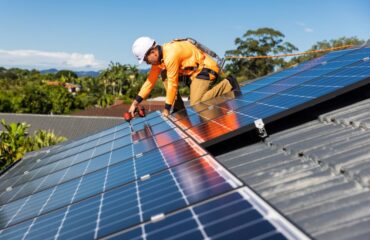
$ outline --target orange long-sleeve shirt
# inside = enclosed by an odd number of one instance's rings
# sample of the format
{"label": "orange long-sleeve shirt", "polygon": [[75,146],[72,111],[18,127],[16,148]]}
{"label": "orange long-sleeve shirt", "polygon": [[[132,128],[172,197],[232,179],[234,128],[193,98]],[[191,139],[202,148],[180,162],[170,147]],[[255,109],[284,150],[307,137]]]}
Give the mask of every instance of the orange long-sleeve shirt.
{"label": "orange long-sleeve shirt", "polygon": [[[167,78],[168,84],[165,102],[167,106],[172,106],[176,97],[178,89],[178,79],[179,75],[186,75],[193,79],[205,67],[217,72],[219,71],[217,64],[210,56],[204,53],[188,41],[173,41],[162,46],[162,59],[160,65],[152,65],[152,66],[147,79],[138,94],[139,98],[146,99],[153,88],[162,70],[167,70]],[[216,76],[211,75],[209,80],[213,80]]]}

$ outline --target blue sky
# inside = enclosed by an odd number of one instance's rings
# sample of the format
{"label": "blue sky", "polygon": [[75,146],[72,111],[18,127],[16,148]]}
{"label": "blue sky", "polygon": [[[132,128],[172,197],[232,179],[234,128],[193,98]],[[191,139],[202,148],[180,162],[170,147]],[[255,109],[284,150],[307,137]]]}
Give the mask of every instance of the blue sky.
{"label": "blue sky", "polygon": [[[132,43],[137,37],[145,35],[153,37],[161,44],[175,38],[190,36],[203,43],[221,55],[227,50],[233,49],[235,38],[240,37],[248,30],[263,27],[272,27],[285,34],[285,39],[298,47],[300,51],[306,50],[316,42],[346,36],[356,36],[362,39],[370,39],[370,1],[366,0],[260,0],[256,1],[242,0],[199,0],[177,1],[164,0],[160,1],[138,0],[134,1],[114,0],[0,0],[0,66],[46,69],[52,67],[76,70],[92,70],[104,68],[112,61],[124,64],[138,64],[130,51]],[[141,68],[147,68],[144,64]]]}

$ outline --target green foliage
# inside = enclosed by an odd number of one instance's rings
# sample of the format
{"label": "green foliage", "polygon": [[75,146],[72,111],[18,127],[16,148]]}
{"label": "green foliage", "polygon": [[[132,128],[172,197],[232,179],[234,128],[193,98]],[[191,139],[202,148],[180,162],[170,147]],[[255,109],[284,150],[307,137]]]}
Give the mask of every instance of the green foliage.
{"label": "green foliage", "polygon": [[34,151],[39,149],[45,147],[51,146],[67,140],[65,137],[61,137],[57,136],[51,131],[40,130],[35,132],[33,136],[29,136],[27,131],[30,125],[26,123],[13,123],[7,124],[4,119],[0,121],[4,129],[4,130],[0,132],[0,171],[15,162],[23,158],[24,154],[29,151]]}
{"label": "green foliage", "polygon": [[145,77],[141,75],[136,67],[128,65],[123,65],[116,63],[111,62],[108,68],[101,72],[98,78],[100,79],[103,84],[104,88],[104,95],[109,93],[113,95],[126,95],[132,98],[136,95],[143,82],[145,81]]}
{"label": "green foliage", "polygon": [[189,96],[190,94],[190,89],[187,87],[183,87],[179,88],[179,90],[180,96],[184,97],[185,96]]}
{"label": "green foliage", "polygon": [[84,109],[85,107],[95,105],[97,102],[97,97],[91,94],[88,94],[87,92],[83,92],[78,94],[74,97],[74,108],[72,109]]}
{"label": "green foliage", "polygon": [[[0,112],[36,113],[41,114],[66,114],[79,109],[84,109],[90,106],[98,105],[104,107],[111,105],[115,99],[121,99],[127,104],[136,96],[147,77],[147,73],[141,72],[134,66],[111,62],[106,70],[101,71],[98,77],[78,77],[75,72],[68,70],[62,70],[55,73],[41,74],[36,70],[28,70],[16,68],[7,69],[0,66]],[[263,56],[283,54],[298,50],[294,45],[286,41],[284,34],[277,30],[270,28],[261,28],[254,30],[249,30],[241,37],[235,40],[236,49],[227,51],[225,55],[248,56]],[[315,53],[288,59],[284,58],[272,59],[236,59],[229,61],[225,68],[226,75],[233,74],[240,80],[252,79],[263,76],[279,69],[284,68],[321,56],[326,53]],[[343,37],[327,41],[320,41],[313,45],[310,50],[318,50],[352,44],[360,44],[365,42],[355,37]],[[61,83],[70,83],[79,84],[82,90],[75,95],[70,94],[63,86],[47,86],[49,81],[57,81]],[[149,97],[164,96],[165,92],[162,81],[158,80]],[[180,87],[179,91],[182,96],[189,95],[189,87]]]}
{"label": "green foliage", "polygon": [[49,99],[48,94],[42,86],[38,86],[36,85],[34,86],[30,85],[32,86],[27,86],[24,90],[24,96],[21,102],[21,107],[20,111],[24,113],[35,113],[46,114],[50,113],[50,112],[52,108],[52,104]]}
{"label": "green foliage", "polygon": [[[235,39],[236,49],[227,51],[225,55],[242,56],[264,56],[282,54],[290,53],[298,49],[293,44],[284,41],[284,36],[281,32],[271,28],[260,28],[256,30],[249,30],[244,34],[242,38]],[[231,64],[226,65],[226,70],[239,78],[247,79],[251,79],[263,76],[270,73],[278,68],[282,68],[286,66],[287,63],[282,58],[278,59],[264,58],[266,59],[235,59],[231,60]]]}
{"label": "green foliage", "polygon": [[103,108],[107,107],[113,104],[114,102],[114,96],[109,94],[106,94],[102,96],[98,99],[97,103],[98,105],[99,106]]}
{"label": "green foliage", "polygon": [[60,82],[67,82],[74,83],[74,80],[78,78],[77,74],[75,72],[68,70],[60,70],[55,74],[54,79],[58,79],[62,81]]}
{"label": "green foliage", "polygon": [[0,132],[0,169],[3,169],[5,167],[22,158],[26,151],[27,147],[27,138],[28,134],[27,130],[30,125],[23,123],[14,123],[6,124],[5,120],[2,120],[1,123],[4,129],[4,130]]}
{"label": "green foliage", "polygon": [[29,143],[29,149],[32,151],[38,150],[42,148],[51,146],[57,144],[58,144],[67,140],[67,138],[59,136],[56,136],[53,131],[47,130],[49,131],[43,130],[39,130],[35,132],[33,137],[28,139],[30,139]]}
{"label": "green foliage", "polygon": [[0,112],[12,112],[12,103],[8,96],[7,96],[4,94],[0,93]]}
{"label": "green foliage", "polygon": [[123,103],[130,104],[132,102],[132,98],[129,97],[125,95],[123,95],[118,98],[119,99],[123,101]]}
{"label": "green foliage", "polygon": [[59,86],[48,86],[46,89],[48,100],[51,103],[52,107],[50,111],[51,113],[56,114],[65,114],[70,112],[74,103],[74,99],[72,95],[70,94],[66,88]]}

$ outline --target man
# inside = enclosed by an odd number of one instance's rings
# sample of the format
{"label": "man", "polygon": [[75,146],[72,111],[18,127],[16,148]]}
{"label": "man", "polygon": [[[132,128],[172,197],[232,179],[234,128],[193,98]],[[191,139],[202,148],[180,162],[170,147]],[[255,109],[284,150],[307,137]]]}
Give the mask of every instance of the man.
{"label": "man", "polygon": [[155,40],[148,37],[140,37],[133,43],[132,50],[140,64],[144,61],[148,64],[152,65],[147,79],[129,109],[129,111],[134,117],[134,112],[142,100],[148,97],[156,82],[160,74],[166,73],[166,79],[164,83],[166,94],[165,106],[162,115],[167,118],[170,113],[171,108],[182,103],[181,98],[178,93],[179,77],[189,77],[191,81],[190,86],[190,105],[194,105],[200,102],[205,101],[233,90],[240,90],[239,86],[236,80],[231,77],[223,80],[209,90],[210,83],[217,78],[219,71],[216,61],[193,44],[186,40],[175,40],[162,46],[156,44]]}

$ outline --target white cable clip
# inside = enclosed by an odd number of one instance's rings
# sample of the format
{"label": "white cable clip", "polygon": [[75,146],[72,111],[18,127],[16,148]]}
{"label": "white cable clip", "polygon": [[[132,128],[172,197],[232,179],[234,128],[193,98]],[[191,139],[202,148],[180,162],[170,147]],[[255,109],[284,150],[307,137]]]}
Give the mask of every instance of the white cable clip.
{"label": "white cable clip", "polygon": [[161,213],[162,214],[158,214],[151,217],[151,222],[157,222],[164,219],[165,218],[165,214]]}
{"label": "white cable clip", "polygon": [[140,178],[141,181],[145,181],[151,178],[150,174],[147,174],[141,177]]}
{"label": "white cable clip", "polygon": [[267,132],[265,128],[265,126],[262,119],[258,119],[254,121],[256,127],[258,131],[259,136],[262,138],[268,137],[267,136]]}

